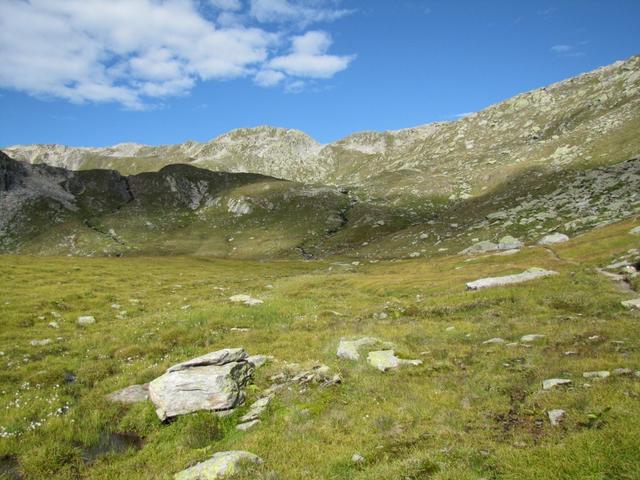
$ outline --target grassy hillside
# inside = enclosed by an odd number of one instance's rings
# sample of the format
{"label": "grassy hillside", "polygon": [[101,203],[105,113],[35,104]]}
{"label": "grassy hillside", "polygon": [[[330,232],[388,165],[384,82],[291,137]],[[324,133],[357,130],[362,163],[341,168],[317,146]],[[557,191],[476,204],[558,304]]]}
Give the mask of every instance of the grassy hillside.
{"label": "grassy hillside", "polygon": [[[0,296],[3,308],[0,355],[0,476],[7,478],[98,479],[164,479],[219,450],[246,449],[264,458],[264,465],[240,478],[285,479],[573,479],[631,479],[640,477],[640,408],[638,312],[624,309],[619,302],[637,295],[594,271],[638,246],[638,237],[627,233],[637,222],[625,222],[599,228],[554,248],[532,247],[510,256],[493,255],[468,258],[444,253],[440,259],[390,260],[356,265],[338,260],[257,262],[189,257],[100,258],[0,256]],[[250,352],[274,355],[274,360],[257,371],[247,399],[249,404],[288,363],[325,364],[342,375],[342,384],[325,388],[294,386],[278,393],[260,424],[246,433],[235,430],[235,423],[246,408],[222,420],[207,412],[184,416],[169,424],[160,424],[149,402],[128,407],[108,402],[104,395],[122,387],[151,380],[173,364],[215,349],[243,346]],[[382,373],[360,362],[336,359],[336,346],[341,337],[373,336],[395,343],[400,357],[423,359],[423,365]],[[554,269],[559,275],[516,286],[469,292],[464,283],[481,277],[517,272],[532,266]],[[265,300],[263,305],[247,307],[230,304],[227,297],[242,292]],[[583,379],[583,372],[629,368],[632,373],[599,380]],[[543,391],[541,381],[557,377],[572,379],[571,386]],[[565,409],[567,417],[559,427],[549,425],[548,410]],[[94,315],[97,323],[83,327],[76,324],[78,315]],[[532,344],[519,341],[526,333],[546,335]],[[482,344],[492,337],[502,337],[509,344]],[[365,461],[352,463],[352,454],[360,453]],[[31,341],[51,339],[45,346]]]}

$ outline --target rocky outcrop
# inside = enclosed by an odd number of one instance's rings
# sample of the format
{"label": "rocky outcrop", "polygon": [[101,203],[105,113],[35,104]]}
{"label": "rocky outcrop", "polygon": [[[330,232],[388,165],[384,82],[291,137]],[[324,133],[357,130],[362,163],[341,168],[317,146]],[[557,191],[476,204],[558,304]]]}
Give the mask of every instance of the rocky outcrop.
{"label": "rocky outcrop", "polygon": [[148,392],[149,384],[133,385],[130,386],[107,395],[107,399],[110,401],[120,403],[130,404],[142,402],[148,400],[149,396]]}
{"label": "rocky outcrop", "polygon": [[201,410],[214,411],[226,411],[234,408],[244,401],[244,387],[250,380],[255,367],[249,362],[247,353],[241,349],[223,349],[170,367],[165,374],[149,383],[149,397],[155,406],[158,417],[163,421],[169,418]]}
{"label": "rocky outcrop", "polygon": [[560,233],[554,233],[545,236],[537,242],[540,245],[551,245],[555,244],[562,243],[569,241],[569,237],[567,235]]}

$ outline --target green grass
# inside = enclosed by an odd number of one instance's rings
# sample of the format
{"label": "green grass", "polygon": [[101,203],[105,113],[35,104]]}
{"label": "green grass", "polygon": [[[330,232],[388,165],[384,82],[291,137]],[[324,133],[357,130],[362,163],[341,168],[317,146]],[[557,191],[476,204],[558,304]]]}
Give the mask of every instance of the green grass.
{"label": "green grass", "polygon": [[[626,234],[633,224],[626,222],[593,231],[555,248],[558,258],[541,247],[527,248],[513,257],[487,256],[471,259],[455,255],[431,260],[397,260],[354,266],[344,260],[260,262],[187,257],[96,258],[0,256],[0,366],[0,427],[20,434],[0,439],[0,479],[10,462],[26,479],[163,479],[221,450],[246,449],[262,457],[266,464],[239,478],[282,479],[559,479],[640,479],[640,408],[640,379],[632,376],[595,381],[582,379],[582,372],[623,367],[640,370],[639,313],[626,310],[619,303],[630,296],[593,270],[637,245],[637,238]],[[108,403],[104,395],[123,387],[152,380],[172,364],[220,348],[237,346],[276,357],[276,361],[258,370],[248,390],[248,404],[270,383],[269,377],[283,369],[282,362],[325,363],[343,376],[343,385],[327,388],[292,388],[277,395],[258,426],[246,433],[234,430],[244,407],[232,417],[220,419],[206,412],[184,416],[169,424],[160,424],[150,403],[127,406]],[[340,336],[374,335],[397,344],[399,355],[423,359],[424,365],[382,374],[366,365],[338,360],[334,354]],[[560,275],[513,287],[467,293],[464,282],[485,276],[515,273],[531,266],[555,269]],[[481,345],[484,340],[498,336],[512,342],[529,333],[543,333],[547,338],[530,346]],[[228,296],[244,292],[265,300],[263,305],[251,308],[229,304]],[[542,391],[541,380],[554,377],[572,378],[571,388]],[[553,408],[564,408],[568,415],[562,427],[551,428],[545,414]],[[96,324],[80,328],[74,320],[82,314],[95,315]],[[128,444],[115,435],[127,433],[141,438]],[[30,340],[51,338],[49,346],[31,346]],[[354,465],[350,457],[358,451],[367,461]],[[231,327],[248,327],[250,332],[233,332]],[[57,320],[59,330],[47,326]]]}

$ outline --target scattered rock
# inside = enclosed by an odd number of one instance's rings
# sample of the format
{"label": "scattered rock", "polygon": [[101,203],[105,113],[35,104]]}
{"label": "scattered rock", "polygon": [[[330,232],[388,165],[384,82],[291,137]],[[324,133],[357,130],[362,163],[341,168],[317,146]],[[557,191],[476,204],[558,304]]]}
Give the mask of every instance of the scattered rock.
{"label": "scattered rock", "polygon": [[255,420],[265,411],[273,396],[269,395],[261,398],[254,402],[250,407],[248,412],[240,418],[240,422],[247,422]]}
{"label": "scattered rock", "polygon": [[521,342],[526,343],[530,343],[535,342],[544,338],[545,338],[545,335],[539,334],[529,334],[521,337]]}
{"label": "scattered rock", "polygon": [[113,402],[116,402],[128,404],[143,402],[149,399],[149,395],[148,391],[149,387],[148,383],[139,385],[141,384],[132,385],[107,395],[107,399]]}
{"label": "scattered rock", "polygon": [[468,290],[475,290],[492,287],[514,284],[524,282],[557,274],[557,272],[533,267],[519,274],[507,275],[507,276],[483,278],[466,284]]}
{"label": "scattered rock", "polygon": [[354,463],[363,463],[365,462],[365,458],[360,454],[358,453],[354,453],[351,459],[351,461]]}
{"label": "scattered rock", "polygon": [[567,235],[560,233],[554,233],[545,236],[537,242],[540,245],[550,245],[554,244],[563,243],[569,241],[569,237]]}
{"label": "scattered rock", "polygon": [[583,373],[583,377],[589,379],[602,379],[606,378],[610,376],[610,372],[608,371],[594,371],[590,372],[585,372]]}
{"label": "scattered rock", "polygon": [[560,409],[554,409],[549,411],[548,412],[548,417],[551,425],[554,426],[559,426],[562,421],[564,420],[566,412],[564,410]]}
{"label": "scattered rock", "polygon": [[257,419],[250,421],[241,423],[237,425],[236,424],[236,429],[242,431],[246,431],[250,429],[260,423],[261,423],[259,419]]}
{"label": "scattered rock", "polygon": [[94,324],[96,321],[94,317],[95,316],[79,316],[76,323],[79,325],[83,325],[84,326]]}
{"label": "scattered rock", "polygon": [[249,306],[253,306],[258,305],[263,303],[263,301],[252,297],[248,295],[244,294],[240,294],[229,297],[229,300],[234,303],[242,303]]}
{"label": "scattered rock", "polygon": [[637,299],[633,299],[621,302],[624,307],[635,309],[640,309],[640,298],[635,298]]}
{"label": "scattered rock", "polygon": [[44,346],[49,344],[53,341],[51,339],[47,338],[48,339],[37,340],[35,339],[30,341],[30,344],[33,346]]}
{"label": "scattered rock", "polygon": [[635,227],[629,231],[629,234],[636,235],[640,235],[640,226],[636,226],[638,227]]}
{"label": "scattered rock", "polygon": [[57,321],[53,321],[48,323],[48,326],[52,328],[57,329],[59,328],[59,323]]}
{"label": "scattered rock", "polygon": [[572,381],[568,379],[552,378],[554,379],[547,379],[543,381],[543,389],[545,390],[549,390],[558,386],[568,385],[572,383]]}
{"label": "scattered rock", "polygon": [[242,403],[244,399],[243,387],[248,383],[254,370],[254,365],[247,360],[248,356],[243,349],[223,349],[170,367],[165,374],[152,381],[149,385],[149,398],[154,403],[158,417],[162,420],[184,414],[202,410],[214,411],[229,410]]}
{"label": "scattered rock", "polygon": [[494,337],[496,338],[492,338],[481,343],[485,344],[503,344],[507,342],[503,339],[499,337]]}
{"label": "scattered rock", "polygon": [[223,478],[237,473],[239,465],[244,462],[258,464],[262,464],[263,460],[259,457],[249,452],[243,451],[227,451],[225,452],[216,452],[210,459],[195,465],[175,475],[175,480],[211,480]]}
{"label": "scattered rock", "polygon": [[521,248],[524,246],[523,242],[516,238],[508,235],[503,237],[499,240],[498,247],[499,250],[516,250]]}
{"label": "scattered rock", "polygon": [[633,371],[631,369],[627,368],[617,368],[613,370],[612,374],[615,376],[625,376],[632,375],[633,373]]}
{"label": "scattered rock", "polygon": [[383,372],[389,369],[398,367],[402,365],[412,365],[417,366],[423,364],[422,360],[411,360],[401,359],[395,356],[394,350],[384,350],[378,351],[369,352],[367,359],[368,363],[372,366]]}
{"label": "scattered rock", "polygon": [[360,357],[359,351],[360,347],[378,345],[378,344],[391,346],[388,342],[384,342],[374,337],[364,337],[356,340],[349,340],[341,339],[338,346],[337,353],[338,358],[339,358],[357,361]]}

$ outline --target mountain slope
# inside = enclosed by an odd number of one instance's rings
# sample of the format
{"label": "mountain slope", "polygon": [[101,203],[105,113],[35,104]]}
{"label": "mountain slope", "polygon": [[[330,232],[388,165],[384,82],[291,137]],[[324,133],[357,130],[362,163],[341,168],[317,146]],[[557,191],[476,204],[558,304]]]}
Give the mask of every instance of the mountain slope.
{"label": "mountain slope", "polygon": [[75,148],[56,145],[15,146],[4,149],[11,157],[33,163],[45,163],[74,170],[102,168],[116,170],[123,174],[156,171],[169,164],[183,163],[218,171],[258,173],[301,182],[349,186],[373,197],[409,198],[439,195],[456,199],[481,195],[513,175],[533,167],[556,171],[571,167],[588,167],[627,160],[640,152],[640,56],[629,59],[559,83],[518,96],[457,121],[438,123],[398,131],[358,133],[328,145],[320,145],[301,131],[269,127],[234,130],[207,143],[187,142],[183,144],[154,147],[132,144],[123,144],[107,148]]}

